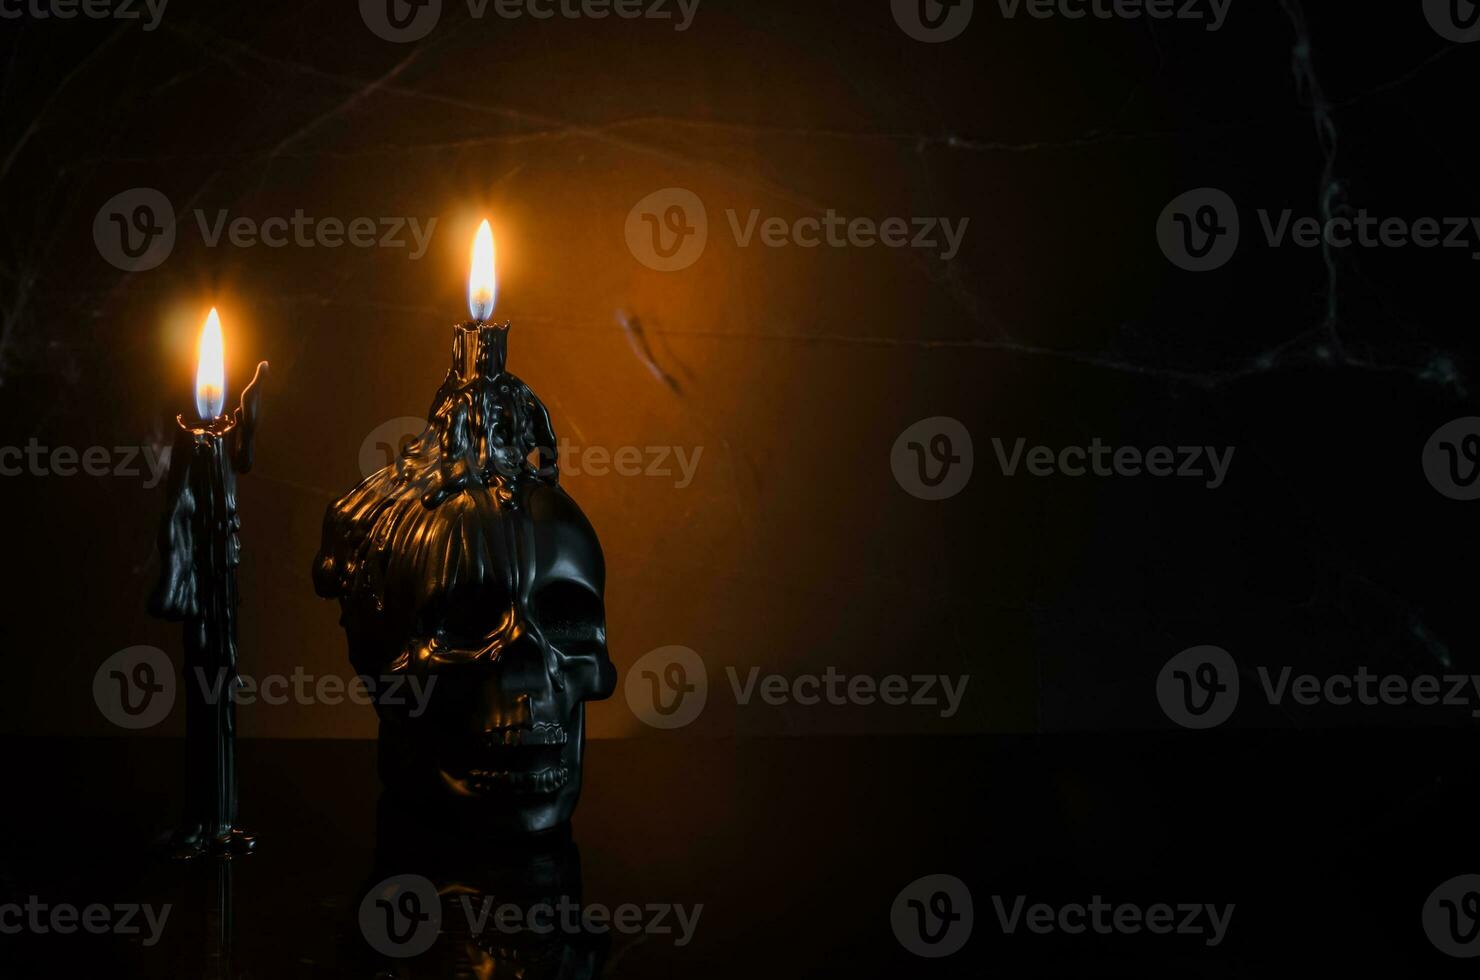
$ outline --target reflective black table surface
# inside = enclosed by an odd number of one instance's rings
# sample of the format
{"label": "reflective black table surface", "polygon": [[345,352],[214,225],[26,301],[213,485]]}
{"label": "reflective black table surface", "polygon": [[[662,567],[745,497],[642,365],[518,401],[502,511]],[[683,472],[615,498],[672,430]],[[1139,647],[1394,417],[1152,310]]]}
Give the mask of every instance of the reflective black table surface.
{"label": "reflective black table surface", "polygon": [[[245,740],[240,750],[245,823],[261,837],[257,853],[231,861],[171,862],[150,849],[179,806],[180,743],[166,739],[6,740],[10,777],[0,850],[0,976],[475,977],[1145,976],[1232,977],[1365,968],[1428,976],[1467,970],[1470,961],[1441,954],[1425,925],[1425,908],[1439,885],[1480,868],[1471,829],[1455,818],[1479,802],[1469,736],[1443,733],[1240,733],[1150,735],[963,738],[852,737],[698,741],[657,738],[592,742],[585,791],[571,833],[517,846],[409,816],[379,800],[373,742]],[[1450,901],[1458,942],[1470,921],[1463,889]],[[418,887],[436,896],[418,906]]]}

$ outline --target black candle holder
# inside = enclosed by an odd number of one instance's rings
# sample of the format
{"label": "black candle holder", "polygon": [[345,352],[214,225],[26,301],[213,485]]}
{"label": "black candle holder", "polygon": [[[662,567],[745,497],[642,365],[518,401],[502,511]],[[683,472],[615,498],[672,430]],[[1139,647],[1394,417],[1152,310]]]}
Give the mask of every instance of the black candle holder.
{"label": "black candle holder", "polygon": [[254,436],[261,409],[261,385],[269,366],[263,360],[243,393],[236,412],[208,421],[190,421],[179,415],[166,487],[166,506],[158,540],[162,567],[148,610],[156,617],[183,623],[184,685],[186,692],[186,800],[184,817],[170,844],[174,855],[185,859],[208,853],[230,856],[252,851],[257,839],[239,828],[235,748],[235,688],[237,684],[237,569],[240,559],[236,477],[252,469]]}
{"label": "black candle holder", "polygon": [[[573,500],[559,487],[559,463],[549,413],[528,385],[506,370],[509,325],[469,322],[453,327],[452,367],[433,400],[425,431],[391,464],[328,507],[313,576],[318,595],[339,600],[352,663],[360,675],[400,681],[378,685],[380,778],[393,795],[420,803],[440,802],[462,812],[484,830],[532,833],[554,829],[568,820],[579,795],[584,744],[584,701],[610,697],[616,672],[607,654],[604,609],[605,565],[597,536]],[[412,679],[427,693],[424,705],[393,697]]]}

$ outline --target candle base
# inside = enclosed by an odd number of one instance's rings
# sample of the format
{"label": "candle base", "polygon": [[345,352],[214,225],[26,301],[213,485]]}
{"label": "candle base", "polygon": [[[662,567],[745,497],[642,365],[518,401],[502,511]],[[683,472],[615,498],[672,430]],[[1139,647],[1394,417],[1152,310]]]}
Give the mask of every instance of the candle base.
{"label": "candle base", "polygon": [[200,825],[178,829],[170,838],[166,846],[170,857],[176,860],[191,860],[208,856],[228,858],[244,856],[256,850],[257,836],[237,827],[216,835],[207,835]]}

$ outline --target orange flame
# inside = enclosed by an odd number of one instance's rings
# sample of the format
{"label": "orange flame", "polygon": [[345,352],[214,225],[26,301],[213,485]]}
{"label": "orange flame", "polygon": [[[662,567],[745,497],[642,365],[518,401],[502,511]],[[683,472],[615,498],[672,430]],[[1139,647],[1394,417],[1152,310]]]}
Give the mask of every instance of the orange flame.
{"label": "orange flame", "polygon": [[220,319],[217,311],[213,306],[204,324],[199,340],[196,385],[196,405],[199,418],[208,421],[221,416],[225,403],[224,348]]}
{"label": "orange flame", "polygon": [[495,265],[495,245],[489,222],[485,219],[480,225],[473,244],[469,280],[469,308],[473,321],[482,322],[491,317],[495,308],[497,288]]}

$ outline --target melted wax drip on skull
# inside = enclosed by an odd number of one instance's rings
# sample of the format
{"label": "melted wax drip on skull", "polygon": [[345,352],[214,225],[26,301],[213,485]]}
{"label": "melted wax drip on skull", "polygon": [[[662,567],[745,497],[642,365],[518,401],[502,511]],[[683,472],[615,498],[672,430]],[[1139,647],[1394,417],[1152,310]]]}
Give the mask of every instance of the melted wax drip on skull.
{"label": "melted wax drip on skull", "polygon": [[[453,365],[433,400],[426,430],[389,466],[371,475],[329,510],[315,576],[317,591],[324,597],[372,603],[377,612],[408,618],[447,588],[478,581],[499,563],[477,556],[504,553],[515,581],[507,582],[516,597],[532,578],[532,531],[523,515],[522,501],[532,485],[558,486],[559,476],[554,434],[547,409],[525,382],[505,370],[508,325],[468,324],[454,327]],[[496,528],[503,540],[488,540],[489,528]],[[407,555],[418,556],[408,562],[394,560]]]}

